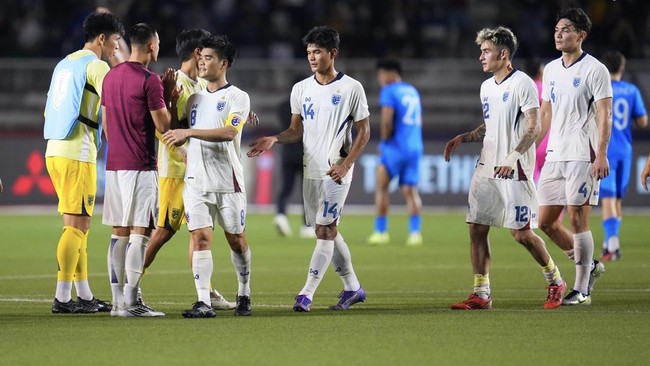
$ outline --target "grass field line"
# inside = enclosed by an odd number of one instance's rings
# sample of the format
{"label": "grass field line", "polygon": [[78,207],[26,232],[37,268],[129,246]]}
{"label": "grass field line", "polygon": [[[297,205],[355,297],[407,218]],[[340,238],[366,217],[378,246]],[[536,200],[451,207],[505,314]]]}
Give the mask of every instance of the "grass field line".
{"label": "grass field line", "polygon": [[[602,309],[592,310],[594,309],[588,306],[589,313],[610,314],[650,314],[650,309],[638,310]],[[44,299],[40,298],[0,298],[0,302],[21,303],[52,303],[51,298]],[[538,308],[525,309],[501,308],[493,308],[488,312],[545,313],[549,313],[549,310]],[[454,312],[446,307],[435,306],[431,305],[423,305],[413,306],[412,304],[408,306],[410,310],[422,310],[428,312]],[[255,303],[253,300],[252,304],[253,308],[274,309],[287,309],[288,312],[291,312],[293,304],[267,304]],[[163,301],[154,303],[157,305],[174,306],[187,306],[190,302],[181,302]],[[362,305],[364,310],[388,310],[383,303],[376,306],[369,304],[367,305]],[[328,309],[329,305],[312,306],[312,310],[323,310]],[[219,311],[219,313],[226,313],[230,311]],[[459,314],[465,312],[458,312]]]}
{"label": "grass field line", "polygon": [[[0,281],[19,280],[47,279],[57,277],[55,272],[50,274],[34,274],[6,275],[0,276]],[[436,264],[420,265],[408,266],[409,271],[418,270],[437,270],[464,269],[469,265]],[[295,272],[306,269],[304,266],[283,266],[281,267],[253,268],[252,274],[259,273],[276,272]],[[381,264],[383,265],[367,265],[355,266],[356,272],[365,271],[384,271],[396,269],[403,270],[404,268],[401,264],[389,265]],[[146,273],[146,277],[153,276],[184,275],[190,275],[191,271],[188,267],[187,269],[169,270],[151,270]],[[506,270],[531,268],[531,264],[503,264],[501,262],[498,266],[499,270]],[[228,274],[232,272],[233,268],[215,268],[212,273],[219,274]],[[626,265],[627,268],[634,269],[646,269],[650,267],[649,262],[636,265]],[[102,272],[91,272],[88,277],[106,277],[108,273]]]}

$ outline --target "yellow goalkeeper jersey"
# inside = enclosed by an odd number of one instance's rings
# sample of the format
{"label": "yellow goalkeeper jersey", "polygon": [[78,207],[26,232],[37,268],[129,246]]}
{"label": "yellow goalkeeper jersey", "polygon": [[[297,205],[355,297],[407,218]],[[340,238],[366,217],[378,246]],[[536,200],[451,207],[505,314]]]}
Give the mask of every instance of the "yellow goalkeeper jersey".
{"label": "yellow goalkeeper jersey", "polygon": [[[158,154],[158,167],[159,177],[166,178],[184,178],[186,166],[179,155],[171,150],[163,143],[159,143]],[[177,86],[183,86],[177,102],[177,109],[179,122],[186,118],[186,114],[185,110],[187,101],[190,96],[206,88],[207,82],[199,77],[197,81],[192,79],[180,70],[176,71],[177,79]]]}
{"label": "yellow goalkeeper jersey", "polygon": [[[97,154],[96,140],[99,138],[97,129],[92,128],[83,123],[77,123],[69,137],[64,140],[48,140],[45,156],[52,156],[61,157],[96,164]],[[91,61],[87,66],[86,69],[87,74],[86,79],[88,84],[93,87],[96,93],[84,88],[83,92],[80,109],[81,114],[95,120],[98,115],[100,107],[100,99],[102,88],[103,79],[110,69],[109,65],[104,61],[99,59]],[[66,57],[73,59],[87,56],[93,52],[89,50],[79,50]]]}

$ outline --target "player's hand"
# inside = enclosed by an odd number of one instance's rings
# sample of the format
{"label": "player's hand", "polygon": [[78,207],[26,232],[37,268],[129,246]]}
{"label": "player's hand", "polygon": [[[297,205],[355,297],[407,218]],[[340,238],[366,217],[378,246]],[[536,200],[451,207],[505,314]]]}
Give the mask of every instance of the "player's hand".
{"label": "player's hand", "polygon": [[170,145],[180,146],[184,144],[189,136],[189,130],[185,129],[175,129],[173,130],[169,130],[162,135],[162,140],[165,144]]}
{"label": "player's hand", "polygon": [[338,164],[333,164],[330,168],[326,173],[327,175],[331,177],[332,180],[338,184],[342,183],[343,176],[344,178],[348,171],[349,170]]}
{"label": "player's hand", "polygon": [[0,192],[1,194],[3,190],[3,186],[1,178],[0,180]]}
{"label": "player's hand", "polygon": [[277,142],[277,138],[274,136],[268,136],[259,138],[248,146],[252,148],[247,154],[248,157],[256,157],[267,151],[272,148],[273,145]]}
{"label": "player's hand", "polygon": [[461,136],[459,135],[458,135],[448,142],[447,143],[444,149],[444,158],[446,162],[450,161],[451,154],[462,142]]}
{"label": "player's hand", "polygon": [[[649,158],[642,172],[640,177],[643,188],[647,191],[648,191],[648,186],[650,178],[650,158]],[[1,182],[0,184],[0,192],[1,190]]]}
{"label": "player's hand", "polygon": [[260,122],[260,121],[257,114],[253,111],[251,110],[248,115],[246,122],[246,124],[248,124],[252,126],[258,126]]}
{"label": "player's hand", "polygon": [[606,156],[601,156],[597,155],[595,160],[593,164],[592,171],[593,176],[599,180],[604,178],[609,175],[609,164],[608,160]]}
{"label": "player's hand", "polygon": [[498,178],[509,179],[513,179],[514,168],[516,165],[518,160],[522,154],[516,151],[512,151],[500,162],[499,162],[495,168],[494,177]]}
{"label": "player's hand", "polygon": [[173,68],[168,68],[162,73],[161,78],[163,83],[165,99],[168,103],[169,102],[175,103],[177,101],[183,86],[177,87],[177,74]]}

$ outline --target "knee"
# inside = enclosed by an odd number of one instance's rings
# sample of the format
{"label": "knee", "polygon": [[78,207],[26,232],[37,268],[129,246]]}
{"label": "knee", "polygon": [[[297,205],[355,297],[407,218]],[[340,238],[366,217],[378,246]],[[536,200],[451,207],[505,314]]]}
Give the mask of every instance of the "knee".
{"label": "knee", "polygon": [[248,249],[248,245],[243,235],[236,235],[229,239],[228,242],[230,247],[232,251],[238,254],[240,254],[245,253]]}

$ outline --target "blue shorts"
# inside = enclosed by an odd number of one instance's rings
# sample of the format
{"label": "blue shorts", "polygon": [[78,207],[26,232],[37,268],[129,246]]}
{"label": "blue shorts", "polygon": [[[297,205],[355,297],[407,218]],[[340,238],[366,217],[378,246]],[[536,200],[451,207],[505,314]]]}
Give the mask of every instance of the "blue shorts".
{"label": "blue shorts", "polygon": [[399,176],[399,186],[417,186],[419,179],[419,169],[420,161],[423,155],[422,151],[403,151],[398,148],[391,145],[381,144],[380,150],[381,148],[380,162],[386,169],[390,179],[394,178],[395,176]]}
{"label": "blue shorts", "polygon": [[609,157],[610,173],[607,177],[601,180],[600,187],[600,198],[614,198],[621,199],[625,197],[626,192],[630,179],[632,164],[632,155],[625,157]]}

